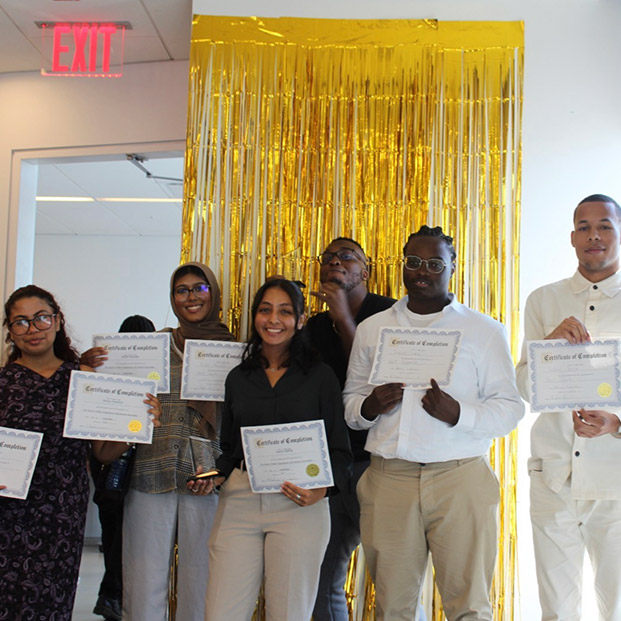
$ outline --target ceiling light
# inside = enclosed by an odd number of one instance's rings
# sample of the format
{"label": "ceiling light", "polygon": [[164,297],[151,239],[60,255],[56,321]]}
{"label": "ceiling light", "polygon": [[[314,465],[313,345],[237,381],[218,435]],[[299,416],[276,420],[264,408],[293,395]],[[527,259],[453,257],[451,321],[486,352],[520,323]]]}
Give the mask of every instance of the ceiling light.
{"label": "ceiling light", "polygon": [[99,202],[135,202],[158,203],[181,203],[183,199],[179,198],[132,198],[123,197],[119,198],[97,198],[96,200]]}
{"label": "ceiling light", "polygon": [[95,199],[91,197],[79,197],[47,196],[37,196],[36,199],[37,202],[94,202]]}
{"label": "ceiling light", "polygon": [[144,197],[140,198],[134,197],[108,197],[100,198],[84,197],[46,196],[36,196],[36,202],[115,202],[138,203],[180,203],[184,200],[180,198],[150,198]]}

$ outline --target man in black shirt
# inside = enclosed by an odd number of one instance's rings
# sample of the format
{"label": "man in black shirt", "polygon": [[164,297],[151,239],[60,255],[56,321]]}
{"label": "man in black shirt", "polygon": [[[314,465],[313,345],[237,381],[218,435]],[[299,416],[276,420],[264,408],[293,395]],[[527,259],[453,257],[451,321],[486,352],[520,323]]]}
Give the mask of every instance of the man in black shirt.
{"label": "man in black shirt", "polygon": [[[338,237],[332,241],[320,256],[320,291],[310,293],[327,304],[328,310],[319,313],[308,319],[307,326],[311,341],[326,363],[330,365],[336,374],[342,389],[345,383],[348,361],[356,327],[362,320],[393,305],[396,300],[367,292],[369,269],[366,256],[360,244],[350,238]],[[353,551],[360,541],[359,519],[360,510],[355,491],[357,482],[369,463],[369,455],[364,449],[367,432],[348,429],[354,458],[353,475],[349,482],[349,489],[330,497],[331,535],[322,566],[318,593],[313,614],[314,621],[347,621],[349,617],[344,590],[348,562]]]}

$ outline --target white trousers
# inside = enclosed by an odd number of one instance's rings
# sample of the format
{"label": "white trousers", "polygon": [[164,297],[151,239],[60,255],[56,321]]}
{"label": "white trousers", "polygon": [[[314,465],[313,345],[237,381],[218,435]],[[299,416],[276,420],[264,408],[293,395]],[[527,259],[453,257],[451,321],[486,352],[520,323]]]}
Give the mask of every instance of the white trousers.
{"label": "white trousers", "polygon": [[596,595],[601,621],[621,621],[621,501],[607,500],[572,500],[568,481],[558,494],[545,485],[541,471],[531,471],[531,516],[539,592],[543,621],[581,621],[582,579],[585,551],[588,552],[594,571]]}
{"label": "white trousers", "polygon": [[207,545],[218,502],[217,495],[193,496],[171,492],[159,494],[148,494],[130,489],[125,499],[123,530],[123,619],[127,621],[165,621],[168,615],[169,583],[175,536],[178,544],[177,600],[176,617],[177,621],[204,621],[204,605],[208,573],[208,554]]}
{"label": "white trousers", "polygon": [[211,570],[207,593],[206,621],[250,621],[254,610],[262,580],[265,578],[265,595],[266,617],[269,621],[308,621],[312,613],[318,586],[320,569],[330,532],[329,504],[326,498],[310,506],[301,507],[280,493],[253,493],[250,488],[247,473],[235,468],[222,489],[219,507],[209,543],[210,564]]}

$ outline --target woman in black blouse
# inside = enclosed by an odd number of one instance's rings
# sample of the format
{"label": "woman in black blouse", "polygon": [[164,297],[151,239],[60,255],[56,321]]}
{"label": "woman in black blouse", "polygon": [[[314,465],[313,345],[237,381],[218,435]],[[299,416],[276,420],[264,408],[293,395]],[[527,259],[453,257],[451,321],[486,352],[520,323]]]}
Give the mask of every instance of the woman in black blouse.
{"label": "woman in black blouse", "polygon": [[[307,340],[304,329],[304,300],[298,285],[281,278],[266,281],[256,294],[252,306],[253,327],[242,361],[227,377],[221,439],[223,453],[216,464],[222,475],[214,482],[222,485],[220,503],[209,544],[210,564],[206,619],[210,621],[249,620],[252,616],[261,583],[264,576],[267,619],[300,621],[311,617],[323,555],[329,538],[329,510],[326,495],[337,492],[347,479],[352,458],[344,419],[340,387],[332,370],[318,359]],[[334,488],[305,489],[284,480],[279,493],[253,493],[244,466],[240,427],[281,424],[320,419],[324,421],[335,484]]]}

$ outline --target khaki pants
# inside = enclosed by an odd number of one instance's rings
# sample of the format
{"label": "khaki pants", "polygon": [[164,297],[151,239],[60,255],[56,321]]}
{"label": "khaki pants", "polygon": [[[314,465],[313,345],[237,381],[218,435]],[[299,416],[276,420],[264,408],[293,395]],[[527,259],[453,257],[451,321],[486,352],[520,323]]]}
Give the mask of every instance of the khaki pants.
{"label": "khaki pants", "polygon": [[497,553],[497,510],[499,502],[499,484],[485,457],[424,464],[373,456],[369,467],[359,482],[357,491],[361,507],[361,537],[366,559],[376,587],[377,620],[417,619],[419,595],[430,550],[446,617],[450,620],[474,619],[478,621],[491,620],[492,614],[489,596]]}
{"label": "khaki pants", "polygon": [[206,603],[206,621],[249,621],[253,613],[263,577],[265,577],[265,594],[266,616],[269,621],[308,621],[311,616],[318,586],[320,568],[330,533],[329,507],[327,497],[308,507],[301,507],[280,493],[252,493],[246,473],[236,468],[222,488],[219,505],[209,543],[210,571]]}

